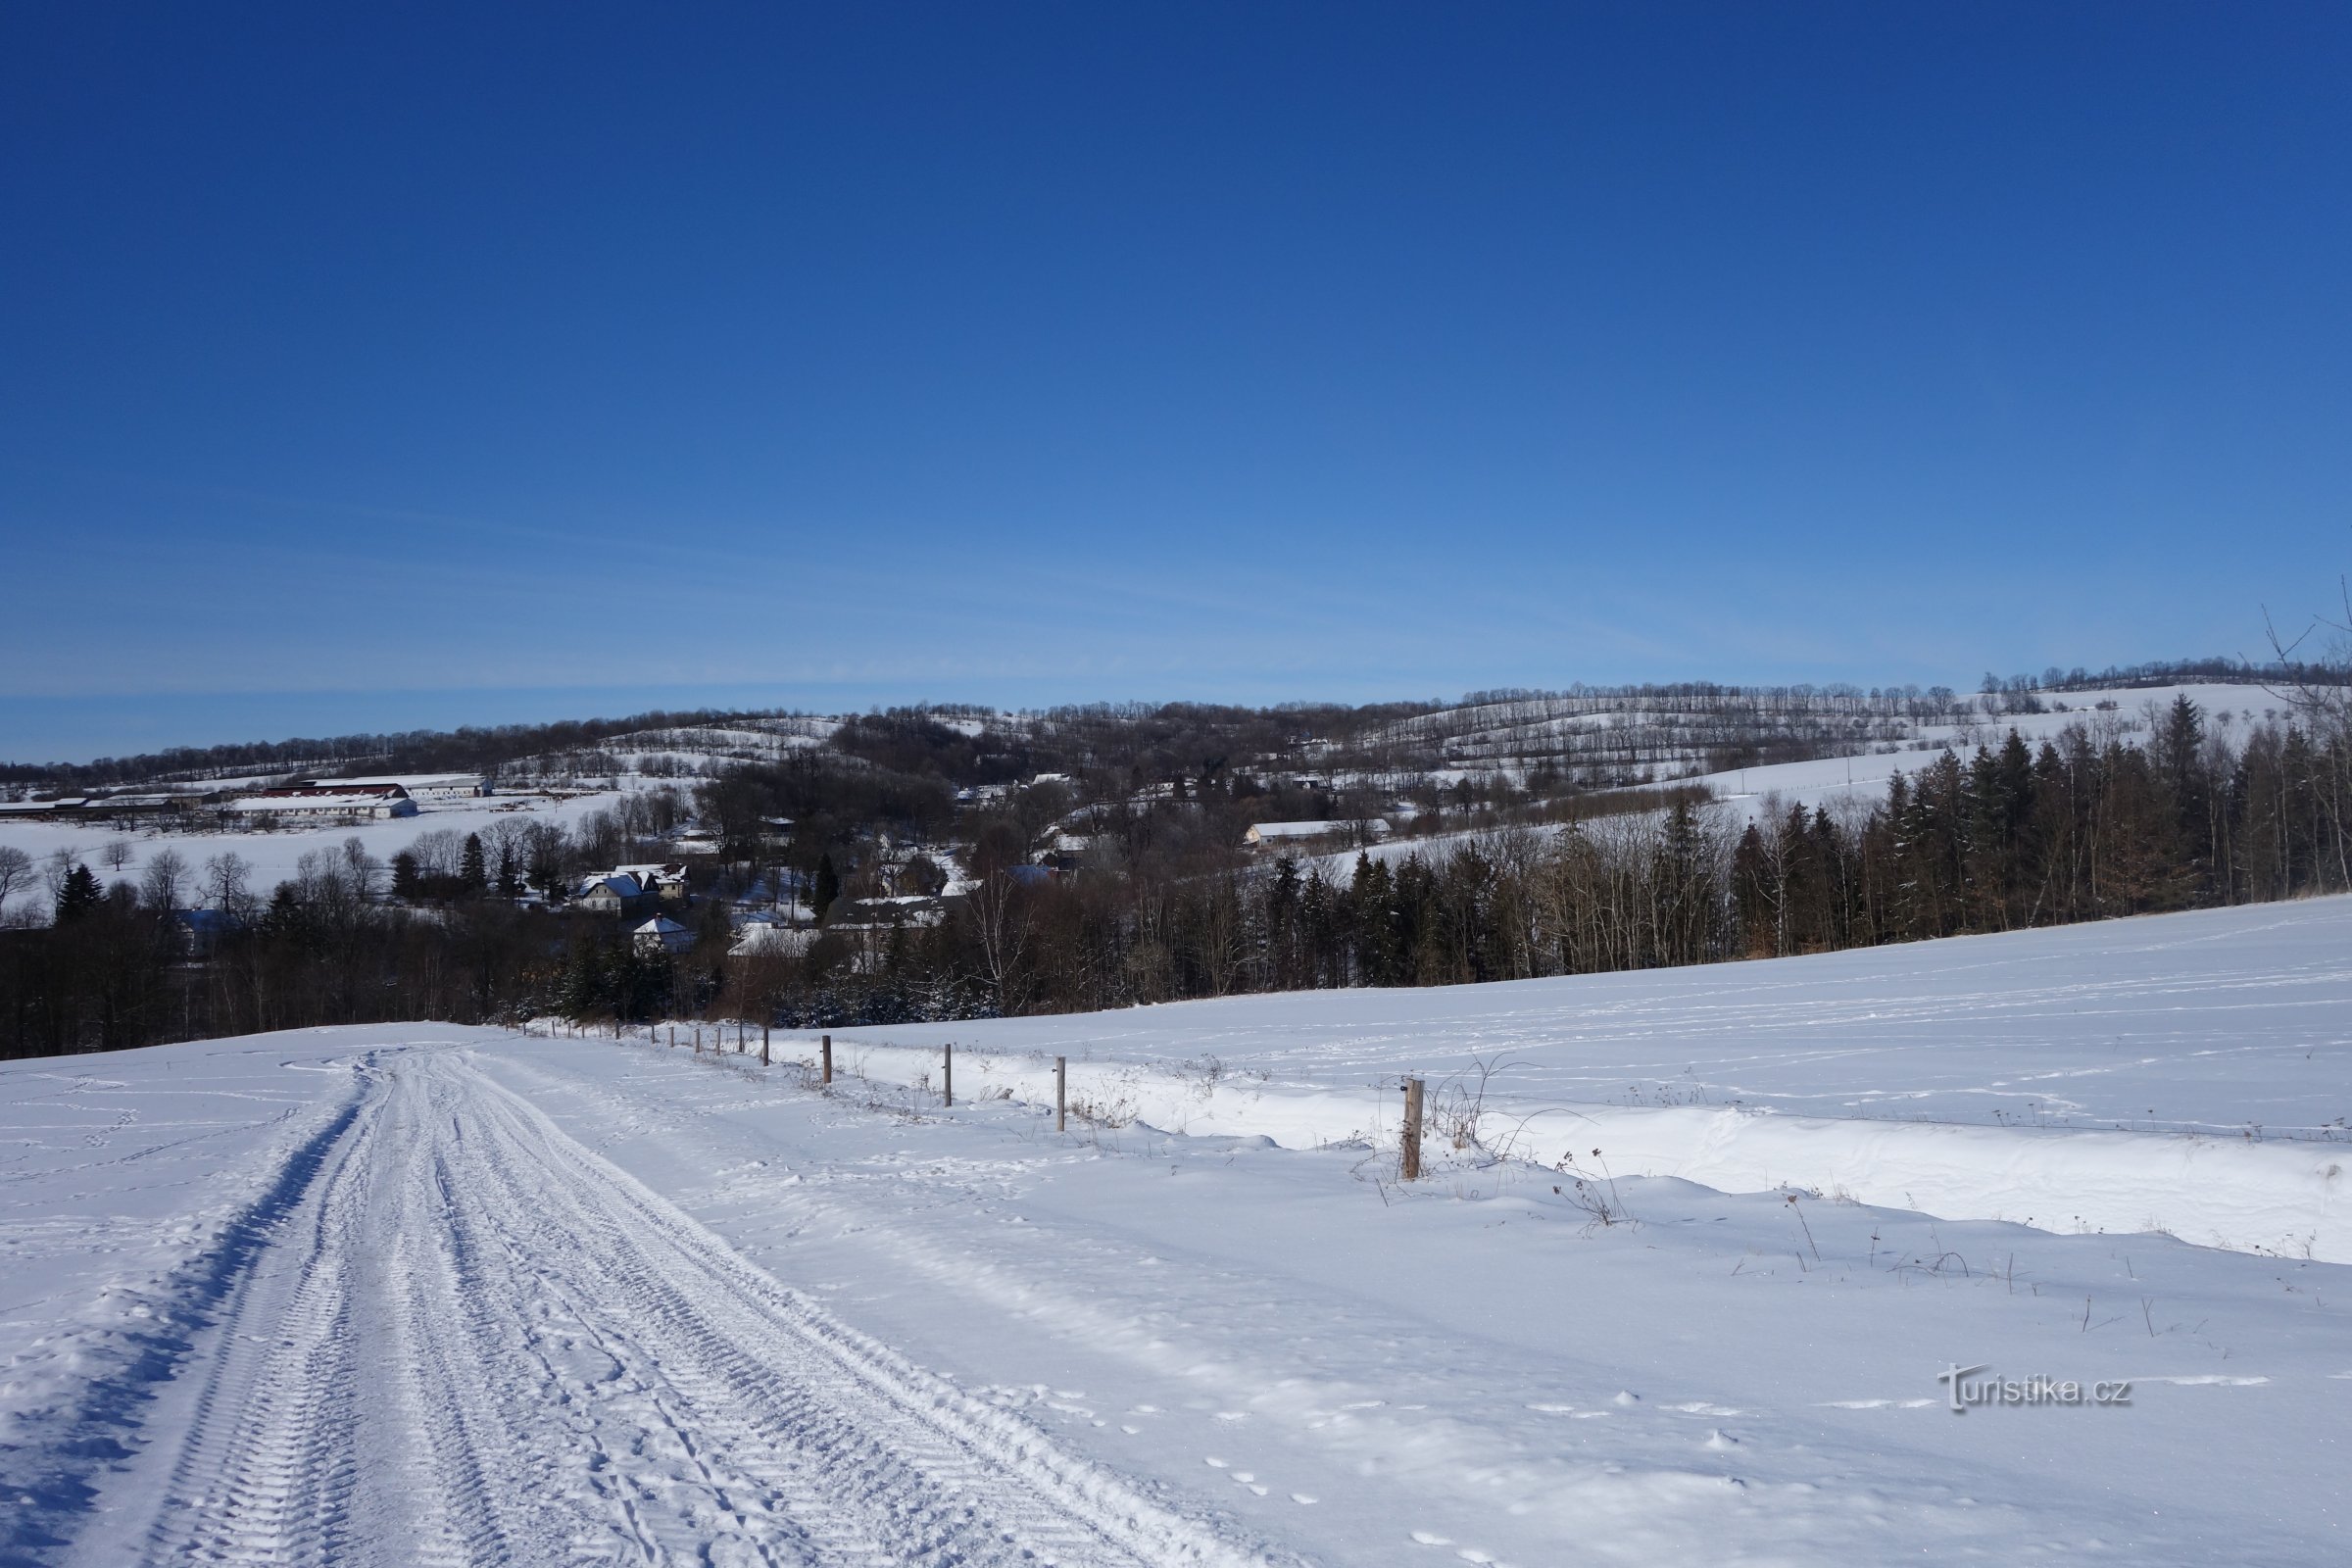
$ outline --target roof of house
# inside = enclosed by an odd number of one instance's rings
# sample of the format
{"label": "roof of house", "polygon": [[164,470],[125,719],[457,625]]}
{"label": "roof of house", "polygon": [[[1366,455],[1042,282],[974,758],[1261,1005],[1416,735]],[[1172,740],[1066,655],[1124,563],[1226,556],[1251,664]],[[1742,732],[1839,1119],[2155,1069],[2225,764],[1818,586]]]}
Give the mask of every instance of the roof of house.
{"label": "roof of house", "polygon": [[633,928],[633,933],[639,935],[667,935],[684,933],[688,928],[663,916],[656,916]]}
{"label": "roof of house", "polygon": [[791,956],[806,952],[816,934],[811,930],[791,928],[767,923],[758,923],[744,929],[730,948],[731,956]]}
{"label": "roof of house", "polygon": [[635,877],[626,873],[611,873],[586,878],[577,890],[580,897],[591,896],[601,889],[609,889],[618,898],[625,901],[641,897],[644,890]]}

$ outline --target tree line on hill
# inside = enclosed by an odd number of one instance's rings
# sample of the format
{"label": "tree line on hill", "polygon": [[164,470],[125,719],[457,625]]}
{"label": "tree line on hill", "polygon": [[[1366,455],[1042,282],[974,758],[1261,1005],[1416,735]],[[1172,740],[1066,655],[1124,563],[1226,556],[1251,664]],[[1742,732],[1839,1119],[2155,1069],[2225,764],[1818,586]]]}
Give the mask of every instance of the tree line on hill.
{"label": "tree line on hill", "polygon": [[[1684,795],[1625,799],[1626,809],[1317,858],[1251,859],[1236,851],[1236,824],[1271,801],[1228,786],[1105,814],[1078,870],[1062,876],[1030,862],[1029,848],[1069,802],[1052,786],[961,809],[939,774],[835,761],[745,769],[704,786],[698,813],[754,845],[762,822],[792,815],[801,886],[827,880],[841,909],[873,892],[873,822],[905,842],[953,843],[971,886],[921,920],[835,915],[797,951],[729,960],[723,900],[703,907],[704,941],[689,955],[640,951],[619,922],[570,919],[496,896],[506,883],[570,875],[587,850],[624,855],[655,841],[683,804],[633,806],[631,818],[425,848],[404,901],[385,902],[390,873],[354,845],[305,857],[299,875],[267,894],[220,885],[221,856],[182,889],[104,884],[83,864],[56,876],[51,925],[0,932],[0,1053],[24,1055],[318,1024],[426,1018],[473,1023],[554,1010],[595,1020],[715,1013],[799,1026],[1059,1011],[1283,989],[1450,984],[1795,954],[2352,890],[2352,726],[2324,707],[2302,721],[2229,728],[2181,698],[2134,745],[2120,718],[2094,714],[2036,746],[2012,733],[1996,745],[1935,755],[1869,803],[1775,809],[1751,823]],[[187,890],[229,917],[194,931],[172,911]],[[1456,821],[1486,819],[1472,796]]]}
{"label": "tree line on hill", "polygon": [[729,1003],[808,1025],[1083,1009],[1256,991],[1344,986],[1439,985],[1798,954],[2352,890],[2352,740],[2265,723],[2233,739],[2182,698],[2138,747],[2116,724],[2075,723],[2036,749],[2015,734],[1965,759],[1948,751],[1843,812],[1792,806],[1753,824],[1681,801],[1665,811],[1472,836],[1445,850],[1357,855],[1351,864],[1283,858],[1268,866],[1170,875],[1147,863],[975,897],[957,920],[856,943],[820,938],[805,959],[740,975]]}

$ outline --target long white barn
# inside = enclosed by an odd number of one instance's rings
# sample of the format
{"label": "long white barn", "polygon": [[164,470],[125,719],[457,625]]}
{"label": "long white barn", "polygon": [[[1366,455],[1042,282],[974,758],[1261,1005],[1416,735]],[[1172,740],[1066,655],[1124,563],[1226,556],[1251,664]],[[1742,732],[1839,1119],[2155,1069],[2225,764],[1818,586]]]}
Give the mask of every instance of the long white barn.
{"label": "long white barn", "polygon": [[304,781],[305,787],[365,786],[376,787],[393,786],[404,789],[411,798],[421,800],[473,798],[493,794],[491,786],[482,775],[466,773],[389,775],[340,779],[314,779]]}
{"label": "long white barn", "polygon": [[236,799],[226,808],[233,814],[255,817],[289,817],[322,819],[383,819],[416,815],[419,808],[399,784],[369,784],[352,781],[333,784],[295,787]]}

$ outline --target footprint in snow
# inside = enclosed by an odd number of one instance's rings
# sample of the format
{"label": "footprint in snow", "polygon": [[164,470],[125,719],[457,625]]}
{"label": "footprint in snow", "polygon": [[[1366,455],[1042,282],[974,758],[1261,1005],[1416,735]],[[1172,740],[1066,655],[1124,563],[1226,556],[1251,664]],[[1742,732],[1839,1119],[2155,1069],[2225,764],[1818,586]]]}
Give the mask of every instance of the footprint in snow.
{"label": "footprint in snow", "polygon": [[1215,1456],[1206,1456],[1203,1460],[1204,1464],[1213,1468],[1224,1469],[1229,1467],[1229,1461]]}
{"label": "footprint in snow", "polygon": [[1290,1494],[1292,1501],[1300,1505],[1315,1505],[1319,1500],[1316,1496],[1309,1494],[1298,1493]]}
{"label": "footprint in snow", "polygon": [[1411,1539],[1419,1544],[1434,1546],[1441,1546],[1452,1544],[1450,1539],[1423,1530],[1416,1530],[1411,1533]]}

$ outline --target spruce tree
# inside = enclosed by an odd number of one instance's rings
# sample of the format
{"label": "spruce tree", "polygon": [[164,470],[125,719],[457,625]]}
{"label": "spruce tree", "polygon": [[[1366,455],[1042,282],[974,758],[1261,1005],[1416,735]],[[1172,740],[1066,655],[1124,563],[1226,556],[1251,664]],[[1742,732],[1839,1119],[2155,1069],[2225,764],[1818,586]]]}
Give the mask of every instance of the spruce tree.
{"label": "spruce tree", "polygon": [[104,896],[96,877],[86,864],[76,863],[67,875],[60,888],[55,912],[56,923],[63,925],[77,919],[95,910],[102,904]]}
{"label": "spruce tree", "polygon": [[488,879],[485,853],[478,834],[468,834],[464,846],[461,863],[460,879],[467,895],[479,895],[488,887]]}

